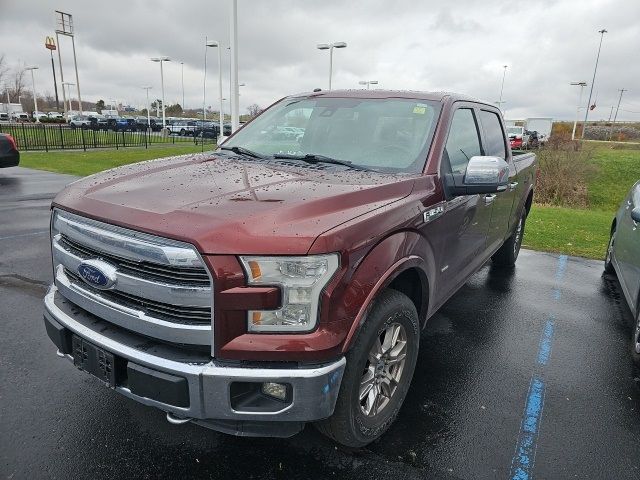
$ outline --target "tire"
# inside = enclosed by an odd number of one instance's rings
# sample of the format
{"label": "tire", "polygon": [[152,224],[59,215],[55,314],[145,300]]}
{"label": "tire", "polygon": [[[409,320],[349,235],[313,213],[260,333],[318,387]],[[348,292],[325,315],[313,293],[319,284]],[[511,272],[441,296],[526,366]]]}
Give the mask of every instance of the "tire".
{"label": "tire", "polygon": [[179,135],[181,136],[185,136],[186,132],[186,130],[185,129],[181,129]]}
{"label": "tire", "polygon": [[[411,300],[406,295],[390,289],[383,292],[376,301],[367,318],[353,346],[346,356],[346,364],[335,409],[332,416],[315,424],[319,431],[340,444],[350,447],[362,447],[381,437],[394,421],[402,405],[408,391],[414,371],[419,349],[419,324],[417,311]],[[397,340],[396,347],[384,351],[387,335],[392,340],[394,333]],[[366,381],[369,393],[360,400],[361,384]],[[376,351],[383,353],[375,365],[370,360]],[[398,355],[393,364],[385,364],[387,360],[393,359],[393,354],[388,355],[395,350]],[[382,381],[386,376],[394,378],[394,384]],[[384,390],[387,395],[375,395]],[[399,360],[404,352],[404,360]]]}
{"label": "tire", "polygon": [[526,219],[527,213],[525,209],[520,218],[513,233],[505,242],[495,254],[491,257],[494,265],[501,267],[514,267],[520,251],[525,230]]}
{"label": "tire", "polygon": [[616,231],[616,227],[614,226],[611,231],[610,239],[608,245],[604,262],[604,269],[605,273],[611,274],[615,275],[615,269],[612,262],[613,249],[615,242]]}
{"label": "tire", "polygon": [[640,370],[640,306],[638,306],[637,311],[636,318],[634,326],[632,330],[632,338],[631,349],[632,359],[637,369]]}

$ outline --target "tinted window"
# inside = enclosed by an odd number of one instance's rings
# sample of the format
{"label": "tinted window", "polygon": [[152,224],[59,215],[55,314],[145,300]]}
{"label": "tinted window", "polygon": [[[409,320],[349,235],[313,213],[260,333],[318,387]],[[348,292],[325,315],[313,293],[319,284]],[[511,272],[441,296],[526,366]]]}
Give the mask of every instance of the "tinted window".
{"label": "tinted window", "polygon": [[499,117],[496,113],[482,110],[480,113],[480,118],[483,128],[485,139],[484,151],[487,156],[496,156],[506,160],[506,148],[502,128]]}
{"label": "tinted window", "polygon": [[449,133],[445,150],[445,162],[447,157],[448,159],[452,173],[459,173],[464,174],[469,160],[472,156],[482,155],[479,138],[473,111],[470,109],[459,109],[454,114]]}

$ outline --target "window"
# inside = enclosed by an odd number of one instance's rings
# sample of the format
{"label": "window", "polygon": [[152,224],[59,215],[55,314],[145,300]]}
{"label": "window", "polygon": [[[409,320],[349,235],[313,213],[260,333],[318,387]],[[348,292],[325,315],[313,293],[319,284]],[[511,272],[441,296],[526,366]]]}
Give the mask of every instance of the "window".
{"label": "window", "polygon": [[288,98],[267,110],[242,129],[226,143],[225,147],[242,146],[267,157],[281,153],[296,155],[317,154],[351,162],[355,165],[376,171],[413,173],[422,171],[441,107],[440,102],[392,98],[386,99],[339,98],[319,97]]}
{"label": "window", "polygon": [[499,157],[506,160],[506,150],[503,132],[499,117],[496,113],[482,110],[480,113],[480,118],[484,132],[485,140],[484,150],[486,155]]}
{"label": "window", "polygon": [[469,159],[474,156],[482,155],[479,138],[473,111],[470,109],[459,109],[454,114],[446,144],[444,157],[448,159],[450,167],[452,173],[465,174]]}

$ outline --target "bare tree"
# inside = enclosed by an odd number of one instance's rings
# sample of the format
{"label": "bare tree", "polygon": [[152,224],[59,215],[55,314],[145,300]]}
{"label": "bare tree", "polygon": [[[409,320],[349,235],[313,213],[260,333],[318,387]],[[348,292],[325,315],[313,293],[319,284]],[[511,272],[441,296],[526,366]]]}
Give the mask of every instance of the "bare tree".
{"label": "bare tree", "polygon": [[247,107],[248,112],[251,118],[253,118],[260,114],[262,112],[262,108],[258,105],[256,104],[252,104]]}
{"label": "bare tree", "polygon": [[25,64],[17,66],[14,70],[12,78],[10,80],[10,88],[9,86],[11,96],[17,100],[19,97],[24,95],[26,86],[25,85]]}

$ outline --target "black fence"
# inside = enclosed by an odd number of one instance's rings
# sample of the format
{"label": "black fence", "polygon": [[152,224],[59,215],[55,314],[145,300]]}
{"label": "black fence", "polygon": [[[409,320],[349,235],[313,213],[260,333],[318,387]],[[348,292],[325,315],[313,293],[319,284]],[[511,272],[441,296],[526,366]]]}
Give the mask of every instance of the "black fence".
{"label": "black fence", "polygon": [[66,124],[0,123],[0,133],[10,134],[16,141],[19,150],[43,150],[41,151],[72,149],[81,149],[112,148],[141,147],[148,148],[155,145],[180,144],[214,144],[217,138],[194,136],[190,131],[185,135],[171,134],[144,130],[140,131],[118,131],[89,128],[73,128]]}

